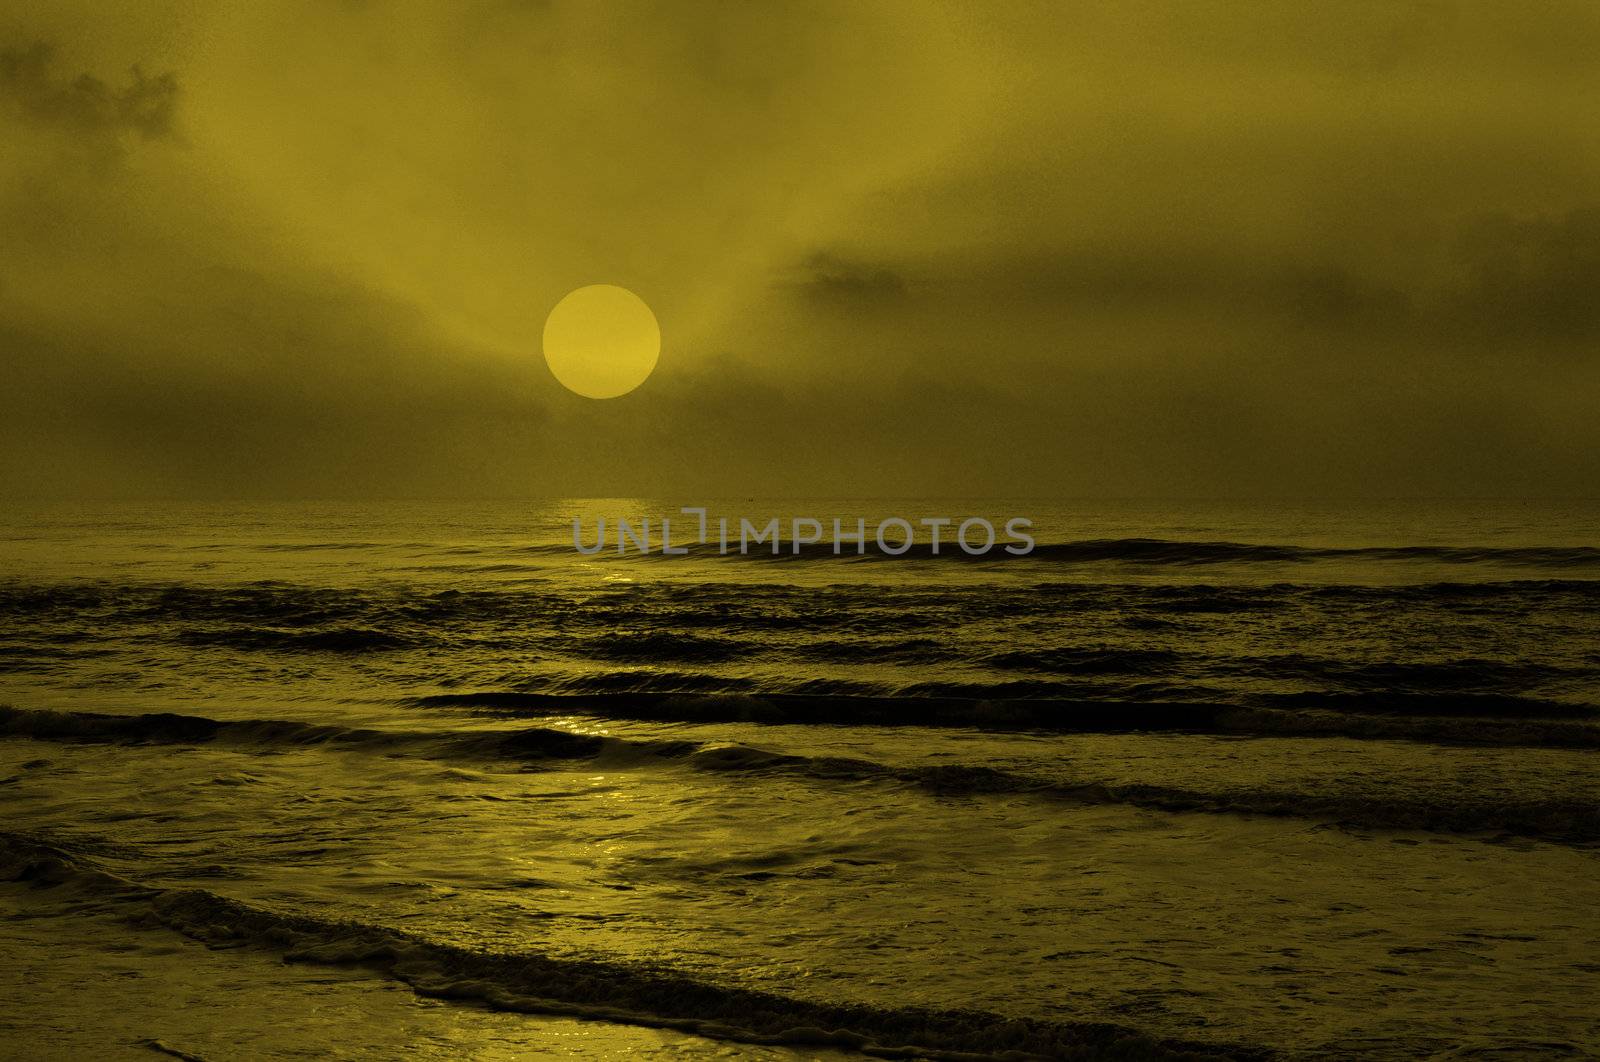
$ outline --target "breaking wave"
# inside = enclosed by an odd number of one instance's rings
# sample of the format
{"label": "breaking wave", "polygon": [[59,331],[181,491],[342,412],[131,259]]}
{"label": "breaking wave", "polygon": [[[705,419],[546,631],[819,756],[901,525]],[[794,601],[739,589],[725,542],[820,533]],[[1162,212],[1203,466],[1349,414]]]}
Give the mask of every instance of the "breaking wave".
{"label": "breaking wave", "polygon": [[1331,703],[1313,697],[1293,710],[1210,701],[1152,700],[1128,701],[970,696],[893,696],[640,690],[631,692],[562,693],[494,691],[431,695],[410,700],[419,707],[466,707],[531,717],[583,714],[649,722],[816,724],[850,726],[951,727],[993,730],[1034,730],[1067,733],[1119,733],[1158,732],[1400,739],[1457,744],[1600,748],[1600,717],[1591,706],[1502,697],[1494,702],[1496,718],[1485,718],[1484,706],[1455,695],[1401,699],[1383,693]]}
{"label": "breaking wave", "polygon": [[243,748],[320,746],[433,759],[483,761],[593,760],[611,764],[681,766],[700,771],[753,774],[771,772],[825,782],[859,782],[907,785],[935,793],[968,795],[1013,794],[1083,805],[1123,805],[1168,812],[1241,814],[1296,818],[1367,828],[1503,834],[1568,843],[1600,842],[1600,809],[1589,803],[1554,801],[1442,801],[1421,797],[1371,797],[1261,789],[1193,790],[1161,785],[1085,782],[970,764],[892,765],[859,758],[789,754],[747,745],[681,740],[633,740],[534,727],[510,731],[401,731],[335,727],[280,720],[221,721],[202,717],[168,714],[122,716],[94,713],[25,710],[0,706],[0,735],[49,741],[148,744],[218,744]]}
{"label": "breaking wave", "polygon": [[203,889],[150,886],[112,873],[83,851],[35,837],[0,832],[0,881],[28,883],[33,903],[59,890],[77,904],[85,900],[121,910],[137,926],[168,929],[215,947],[257,947],[293,962],[360,966],[406,984],[420,995],[479,1003],[514,1012],[565,1015],[677,1030],[738,1043],[839,1047],[876,1057],[956,1060],[1046,1058],[1191,1059],[1266,1059],[1271,1053],[1242,1047],[1156,1039],[1121,1025],[1004,1016],[988,1012],[921,1008],[894,1009],[860,1004],[822,1002],[708,982],[668,969],[619,962],[554,958],[534,952],[493,951],[430,940],[402,929],[267,910]]}
{"label": "breaking wave", "polygon": [[[689,543],[681,547],[690,558],[785,562],[828,561],[848,563],[915,560],[984,563],[1048,562],[1071,564],[1115,562],[1157,566],[1184,566],[1252,563],[1305,563],[1323,561],[1431,562],[1458,565],[1489,564],[1558,568],[1600,568],[1600,548],[1588,546],[1470,546],[1414,545],[1344,547],[1149,538],[1106,538],[1037,543],[1027,554],[1008,554],[999,544],[984,553],[970,553],[945,540],[936,551],[929,541],[915,541],[905,548],[897,535],[885,550],[869,535],[864,545],[846,541],[837,551],[831,541],[798,544],[785,540],[775,550],[771,544],[754,544],[741,553],[737,537],[731,539],[725,552],[717,541]],[[626,553],[606,552],[606,558],[646,555],[669,561],[674,558],[656,549],[645,555],[632,548]],[[542,546],[540,552],[577,554],[567,546]]]}

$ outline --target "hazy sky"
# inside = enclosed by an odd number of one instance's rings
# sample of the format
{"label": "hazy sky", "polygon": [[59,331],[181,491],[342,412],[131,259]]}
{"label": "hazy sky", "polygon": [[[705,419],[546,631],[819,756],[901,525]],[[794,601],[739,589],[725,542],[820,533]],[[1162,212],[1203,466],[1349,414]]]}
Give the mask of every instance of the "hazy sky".
{"label": "hazy sky", "polygon": [[[0,3],[0,494],[229,497],[539,495],[1588,495],[1600,494],[1600,4],[1565,2],[1250,2],[697,4],[277,2],[273,3]],[[657,373],[632,395],[597,403],[562,390],[539,355],[544,315],[569,290],[592,282],[628,286],[652,306],[665,336]]]}

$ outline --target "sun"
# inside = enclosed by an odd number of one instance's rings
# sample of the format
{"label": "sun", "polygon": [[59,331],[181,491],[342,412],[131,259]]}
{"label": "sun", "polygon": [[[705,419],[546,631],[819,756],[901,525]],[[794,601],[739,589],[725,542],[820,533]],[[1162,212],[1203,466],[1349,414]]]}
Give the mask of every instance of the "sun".
{"label": "sun", "polygon": [[658,322],[646,302],[626,288],[601,284],[582,287],[567,294],[550,312],[543,330],[543,353],[554,377],[572,392],[593,399],[612,399],[633,391],[649,377],[657,364],[662,343]]}

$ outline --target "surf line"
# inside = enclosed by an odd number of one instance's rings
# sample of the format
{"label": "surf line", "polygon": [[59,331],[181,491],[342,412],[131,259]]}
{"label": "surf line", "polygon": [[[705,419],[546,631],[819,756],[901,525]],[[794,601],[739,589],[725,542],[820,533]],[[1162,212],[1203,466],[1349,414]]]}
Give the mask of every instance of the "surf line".
{"label": "surf line", "polygon": [[[878,521],[869,535],[866,517],[856,517],[853,531],[842,518],[831,518],[832,538],[824,539],[825,523],[811,516],[772,517],[759,526],[743,516],[733,525],[728,516],[715,517],[717,554],[748,554],[766,546],[772,555],[781,555],[786,544],[791,555],[799,555],[805,547],[831,545],[833,555],[844,555],[846,544],[853,544],[856,555],[865,555],[870,541],[878,553],[892,558],[905,555],[918,545],[918,524],[926,535],[926,547],[932,556],[956,549],[969,556],[984,556],[997,548],[1009,556],[1025,556],[1035,548],[1031,519],[1015,516],[1004,521],[1005,540],[1001,542],[994,523],[983,517],[924,517],[915,521],[894,515]],[[637,553],[672,556],[689,554],[688,545],[673,545],[671,518],[662,517],[654,526],[659,528],[659,548],[653,548],[652,520],[646,516],[634,522],[620,517],[612,520],[615,553],[627,554],[631,546]],[[572,519],[572,547],[581,555],[597,555],[607,548],[607,520],[597,516],[592,543],[588,542],[581,516]],[[709,545],[712,520],[706,507],[682,507],[678,512],[698,518],[698,544]]]}

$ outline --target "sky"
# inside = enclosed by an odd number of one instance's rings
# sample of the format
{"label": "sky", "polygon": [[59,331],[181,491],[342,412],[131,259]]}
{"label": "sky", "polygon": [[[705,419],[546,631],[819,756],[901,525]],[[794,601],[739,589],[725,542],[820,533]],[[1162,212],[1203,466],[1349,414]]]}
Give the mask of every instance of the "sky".
{"label": "sky", "polygon": [[[1600,298],[1600,7],[1587,0],[1512,3],[1382,0],[1051,3],[525,3],[521,2],[25,3],[0,3],[0,498],[292,499],[585,496],[1194,497],[1591,497],[1600,492]],[[656,373],[628,396],[596,401],[563,390],[540,354],[544,318],[566,293],[591,283],[626,286],[652,307],[663,337]]]}

